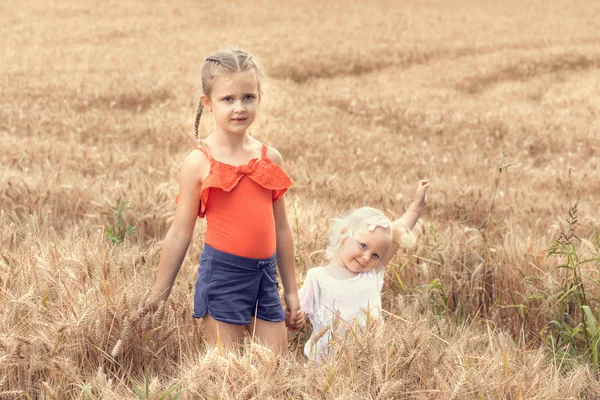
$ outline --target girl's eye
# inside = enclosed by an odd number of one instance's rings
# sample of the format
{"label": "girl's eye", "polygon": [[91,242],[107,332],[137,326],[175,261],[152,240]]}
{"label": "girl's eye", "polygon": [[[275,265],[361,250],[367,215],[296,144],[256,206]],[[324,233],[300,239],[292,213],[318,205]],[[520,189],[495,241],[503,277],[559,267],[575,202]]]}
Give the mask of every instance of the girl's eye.
{"label": "girl's eye", "polygon": [[222,99],[223,101],[228,102],[232,100],[232,98],[230,97],[226,97]]}
{"label": "girl's eye", "polygon": [[360,243],[360,247],[363,249],[367,249],[367,248],[366,244],[362,243]]}
{"label": "girl's eye", "polygon": [[245,98],[245,100],[251,100],[255,99],[255,96],[253,95],[246,95]]}
{"label": "girl's eye", "polygon": [[376,253],[375,252],[372,256],[373,258],[378,259],[380,258],[378,254]]}

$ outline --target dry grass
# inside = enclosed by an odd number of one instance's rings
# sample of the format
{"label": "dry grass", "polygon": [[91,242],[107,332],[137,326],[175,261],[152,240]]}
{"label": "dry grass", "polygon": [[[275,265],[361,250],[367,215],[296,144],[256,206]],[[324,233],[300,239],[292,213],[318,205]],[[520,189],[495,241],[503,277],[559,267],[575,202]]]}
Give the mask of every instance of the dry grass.
{"label": "dry grass", "polygon": [[[572,168],[579,218],[580,256],[591,255],[594,228],[598,228],[599,158],[599,5],[589,2],[404,1],[331,2],[200,2],[185,0],[174,4],[133,1],[27,3],[4,1],[0,15],[0,141],[0,398],[157,398],[184,390],[182,398],[497,399],[591,399],[600,394],[596,373],[581,358],[556,359],[545,345],[546,327],[553,314],[550,298],[566,279],[556,258],[546,258],[547,249],[564,227],[569,204],[568,171]],[[366,203],[398,217],[408,205],[415,181],[426,176],[433,180],[429,205],[422,219],[417,246],[396,259],[389,269],[383,307],[389,314],[384,325],[356,333],[329,364],[306,365],[301,352],[310,328],[290,337],[290,354],[280,359],[250,342],[243,357],[204,348],[201,323],[191,318],[193,283],[205,225],[201,222],[169,302],[154,316],[137,312],[153,280],[161,241],[173,217],[178,164],[193,145],[192,134],[200,64],[207,53],[237,45],[257,54],[271,77],[254,135],[280,150],[295,184],[288,196],[289,214],[295,227],[299,281],[307,269],[319,263],[331,217]],[[127,222],[137,228],[122,246],[111,246],[104,236],[115,203],[128,199]],[[592,305],[598,306],[597,265],[582,270]],[[504,152],[511,167],[501,173],[495,202],[492,196]],[[494,204],[492,222],[482,227]]]}

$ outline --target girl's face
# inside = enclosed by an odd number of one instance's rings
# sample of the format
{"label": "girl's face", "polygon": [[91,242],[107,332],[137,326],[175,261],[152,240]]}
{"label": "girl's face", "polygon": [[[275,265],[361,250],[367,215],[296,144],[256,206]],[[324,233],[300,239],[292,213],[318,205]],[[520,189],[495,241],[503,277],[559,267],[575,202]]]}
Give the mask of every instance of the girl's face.
{"label": "girl's face", "polygon": [[258,81],[254,71],[248,71],[240,73],[236,73],[229,75],[217,76],[214,80],[210,97],[202,96],[202,100],[205,107],[211,109],[216,121],[216,129],[221,131],[222,133],[245,134],[247,130],[255,120],[258,112],[260,101],[260,95]]}
{"label": "girl's face", "polygon": [[379,262],[384,255],[390,249],[392,242],[391,233],[380,227],[376,227],[374,231],[370,231],[359,239],[352,237],[345,238],[342,242],[340,247],[338,256],[336,261],[344,267],[355,273],[368,272],[376,268]]}

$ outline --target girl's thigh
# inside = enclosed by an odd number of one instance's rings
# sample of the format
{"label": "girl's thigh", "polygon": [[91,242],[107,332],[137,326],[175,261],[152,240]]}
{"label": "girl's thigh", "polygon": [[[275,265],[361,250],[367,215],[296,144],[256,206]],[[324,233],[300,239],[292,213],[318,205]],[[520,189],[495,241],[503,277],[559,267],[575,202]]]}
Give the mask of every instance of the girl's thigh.
{"label": "girl's thigh", "polygon": [[246,328],[248,333],[253,339],[255,341],[272,349],[279,354],[283,354],[287,349],[288,340],[287,335],[287,331],[284,321],[274,322],[258,319],[260,318],[251,317],[251,322]]}
{"label": "girl's thigh", "polygon": [[224,347],[237,347],[243,345],[246,332],[246,326],[226,323],[213,319],[207,312],[203,319],[203,321],[205,336],[208,342],[213,345],[217,343],[218,337]]}

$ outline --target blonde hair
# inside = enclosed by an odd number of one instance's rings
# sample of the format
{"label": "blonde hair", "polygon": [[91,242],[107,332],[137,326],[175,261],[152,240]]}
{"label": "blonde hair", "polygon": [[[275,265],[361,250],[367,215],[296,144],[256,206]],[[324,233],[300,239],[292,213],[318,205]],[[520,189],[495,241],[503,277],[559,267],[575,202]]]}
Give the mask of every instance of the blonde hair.
{"label": "blonde hair", "polygon": [[325,251],[325,255],[328,260],[333,259],[337,254],[344,239],[351,237],[356,239],[360,239],[375,228],[379,227],[390,233],[391,240],[403,247],[411,247],[416,241],[415,235],[399,220],[392,222],[381,210],[366,206],[354,210],[349,214],[342,218],[335,220],[330,232],[328,246]]}
{"label": "blonde hair", "polygon": [[340,219],[335,219],[329,237],[329,243],[326,252],[326,258],[330,260],[336,256],[344,239],[351,237],[356,239],[360,239],[370,232],[369,226],[380,227],[388,232],[393,239],[392,228],[392,223],[386,215],[381,210],[366,206],[354,210],[351,213]]}
{"label": "blonde hair", "polygon": [[[217,52],[206,58],[201,71],[202,95],[210,96],[213,83],[216,77],[228,74],[241,73],[248,71],[254,71],[258,82],[259,94],[261,93],[261,84],[264,80],[265,76],[263,71],[255,57],[246,51],[238,49],[231,49]],[[198,128],[204,107],[201,101],[199,101],[194,128],[195,138],[198,142]]]}

